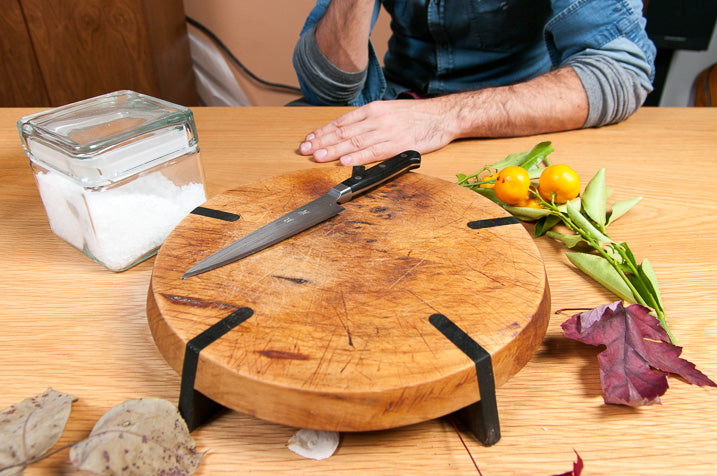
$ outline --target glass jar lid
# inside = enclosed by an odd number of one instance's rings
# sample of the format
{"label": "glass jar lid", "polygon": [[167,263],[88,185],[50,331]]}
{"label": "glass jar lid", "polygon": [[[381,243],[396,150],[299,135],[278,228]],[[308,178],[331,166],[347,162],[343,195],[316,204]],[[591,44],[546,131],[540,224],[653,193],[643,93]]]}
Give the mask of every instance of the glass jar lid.
{"label": "glass jar lid", "polygon": [[25,152],[31,160],[69,176],[85,186],[97,186],[112,183],[176,157],[197,150],[197,136],[192,112],[188,108],[132,91],[118,91],[23,117],[17,123]]}

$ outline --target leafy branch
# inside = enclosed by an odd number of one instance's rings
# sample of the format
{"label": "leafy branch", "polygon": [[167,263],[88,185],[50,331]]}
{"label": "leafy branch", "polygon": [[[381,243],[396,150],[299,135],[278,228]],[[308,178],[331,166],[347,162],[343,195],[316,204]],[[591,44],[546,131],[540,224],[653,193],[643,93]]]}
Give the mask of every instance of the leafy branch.
{"label": "leafy branch", "polygon": [[650,263],[646,258],[639,264],[627,242],[616,242],[609,237],[606,230],[608,225],[639,202],[641,197],[613,204],[610,216],[606,211],[606,202],[607,198],[605,176],[605,169],[600,169],[588,184],[582,196],[568,202],[565,211],[539,197],[542,206],[561,221],[575,235],[565,235],[551,230],[544,225],[541,230],[550,237],[561,241],[570,249],[583,242],[594,250],[595,254],[571,252],[566,253],[569,260],[579,269],[625,301],[640,304],[653,310],[660,324],[667,333],[672,344],[677,343],[668,326],[660,294],[656,275]]}
{"label": "leafy branch", "polygon": [[[692,385],[717,386],[690,362],[680,358],[682,349],[675,345],[675,339],[668,327],[655,272],[647,258],[639,262],[626,242],[615,241],[607,234],[607,227],[641,201],[641,197],[615,202],[608,208],[609,191],[606,186],[605,169],[600,169],[589,182],[581,195],[579,179],[574,171],[565,165],[551,166],[548,155],[553,149],[550,142],[542,142],[528,152],[513,154],[470,175],[458,174],[458,184],[483,195],[497,203],[520,220],[535,221],[534,236],[539,237],[544,235],[562,242],[571,250],[579,246],[591,250],[565,252],[572,264],[622,300],[576,314],[562,324],[565,337],[594,345],[603,345],[607,348],[598,355],[601,382],[605,402],[635,406],[657,403],[667,389],[667,373],[679,374]],[[531,179],[540,179],[537,191],[532,181],[526,193],[533,198],[517,201],[527,206],[511,206],[498,199],[494,187],[503,186],[501,170],[511,166],[524,167]],[[550,173],[543,190],[543,171],[557,168],[568,174]],[[561,233],[553,229],[562,223],[570,233]],[[565,203],[556,203],[556,187]],[[623,307],[623,301],[634,303]]]}
{"label": "leafy branch", "polygon": [[[593,251],[589,253],[581,252],[567,252],[566,255],[572,264],[611,292],[627,302],[640,304],[653,310],[660,324],[664,328],[673,344],[675,339],[668,327],[655,272],[646,258],[640,264],[626,242],[617,242],[607,235],[607,227],[641,201],[640,197],[613,203],[609,211],[607,204],[609,194],[606,186],[605,169],[600,169],[589,182],[581,196],[562,204],[544,200],[534,187],[530,192],[540,203],[540,208],[515,207],[501,202],[490,187],[492,179],[484,180],[494,172],[511,165],[517,165],[526,169],[532,179],[538,178],[545,166],[550,166],[548,155],[554,150],[550,142],[541,142],[528,152],[511,154],[501,161],[485,166],[473,175],[458,174],[458,184],[471,189],[498,203],[517,218],[527,221],[535,221],[534,237],[545,235],[563,242],[570,250],[581,244],[589,246]],[[573,233],[566,234],[553,231],[554,227],[561,223]]]}

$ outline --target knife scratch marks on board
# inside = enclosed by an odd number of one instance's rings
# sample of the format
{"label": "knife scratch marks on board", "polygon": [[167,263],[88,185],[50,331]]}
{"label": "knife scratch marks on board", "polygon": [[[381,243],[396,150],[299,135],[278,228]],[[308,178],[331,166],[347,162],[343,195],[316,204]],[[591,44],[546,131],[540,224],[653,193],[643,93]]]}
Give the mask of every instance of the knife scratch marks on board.
{"label": "knife scratch marks on board", "polygon": [[375,223],[373,223],[361,220],[347,220],[343,222],[345,223],[343,224],[350,225],[355,225],[354,228],[359,230],[360,226],[360,225],[364,225],[375,226]]}
{"label": "knife scratch marks on board", "polygon": [[434,312],[432,313],[440,313],[440,311],[438,310],[432,305],[422,298],[412,290],[410,289],[405,289],[404,291],[412,295],[413,296],[423,304],[428,307]]}
{"label": "knife scratch marks on board", "polygon": [[425,335],[416,327],[416,331],[417,331],[419,336],[424,343],[426,348],[431,353],[434,358],[432,361],[434,364],[434,370],[441,372],[440,359],[437,358],[433,348],[430,344],[426,339]]}
{"label": "knife scratch marks on board", "polygon": [[305,354],[298,353],[286,351],[276,350],[268,349],[270,350],[260,350],[256,352],[267,358],[276,359],[304,360],[309,360],[309,356]]}
{"label": "knife scratch marks on board", "polygon": [[[354,355],[357,355],[353,353],[351,353],[349,357],[346,361],[342,368],[340,369],[339,373],[343,374],[343,373],[349,365],[353,359]],[[361,361],[361,357],[359,353],[359,362]]]}
{"label": "knife scratch marks on board", "polygon": [[344,294],[342,291],[340,294],[342,306],[342,311],[336,314],[338,319],[345,331],[348,337],[348,345],[353,348],[354,346],[352,340],[351,330],[350,329],[346,320],[346,322],[342,319],[341,314],[348,317],[348,313]]}
{"label": "knife scratch marks on board", "polygon": [[219,301],[212,301],[186,296],[171,295],[163,293],[161,295],[172,304],[184,305],[188,305],[193,307],[202,308],[216,307],[226,309],[231,309],[235,310],[239,309],[239,306]]}
{"label": "knife scratch marks on board", "polygon": [[402,280],[409,274],[413,272],[414,270],[420,266],[426,261],[426,260],[425,256],[411,266],[400,276],[391,284],[387,287],[387,289],[391,289],[392,288]]}
{"label": "knife scratch marks on board", "polygon": [[312,283],[308,280],[303,278],[295,278],[286,276],[276,275],[272,275],[273,279],[274,278],[280,279],[292,282],[300,285]]}
{"label": "knife scratch marks on board", "polygon": [[[471,266],[469,269],[482,276],[494,282],[502,287],[505,286],[506,283],[501,280],[482,271],[476,268]],[[473,282],[470,278],[466,276],[462,276],[464,280],[465,279],[469,281]]]}
{"label": "knife scratch marks on board", "polygon": [[390,220],[393,216],[394,215],[388,211],[390,210],[386,207],[378,206],[380,207],[374,207],[370,209],[370,212],[376,215],[380,218]]}
{"label": "knife scratch marks on board", "polygon": [[[425,315],[427,316],[436,313],[441,313],[435,307],[422,298],[411,289],[407,289],[404,291],[415,297],[419,301],[426,306],[432,310],[432,312]],[[426,347],[431,353],[435,358],[436,356],[433,348],[430,344],[426,339],[425,336],[418,327],[414,327],[423,341]],[[435,367],[438,371],[440,364],[440,359],[436,359],[438,358],[432,360],[436,363]]]}
{"label": "knife scratch marks on board", "polygon": [[314,371],[310,373],[304,385],[309,388],[317,378],[320,380],[325,377],[320,374],[320,370],[323,366],[329,350],[332,346],[331,344],[332,336],[329,334],[329,338],[325,345],[321,356],[318,360],[316,367]]}

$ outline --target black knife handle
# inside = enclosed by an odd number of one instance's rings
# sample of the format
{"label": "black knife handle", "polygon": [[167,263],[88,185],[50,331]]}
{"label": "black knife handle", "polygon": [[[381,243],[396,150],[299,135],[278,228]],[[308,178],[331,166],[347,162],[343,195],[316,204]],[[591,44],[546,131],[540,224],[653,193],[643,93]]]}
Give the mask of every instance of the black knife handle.
{"label": "black knife handle", "polygon": [[355,195],[365,191],[389,180],[409,170],[420,167],[421,155],[417,152],[412,150],[408,150],[384,161],[342,182],[341,185],[349,188],[351,193],[342,193],[338,203],[344,203],[349,200]]}

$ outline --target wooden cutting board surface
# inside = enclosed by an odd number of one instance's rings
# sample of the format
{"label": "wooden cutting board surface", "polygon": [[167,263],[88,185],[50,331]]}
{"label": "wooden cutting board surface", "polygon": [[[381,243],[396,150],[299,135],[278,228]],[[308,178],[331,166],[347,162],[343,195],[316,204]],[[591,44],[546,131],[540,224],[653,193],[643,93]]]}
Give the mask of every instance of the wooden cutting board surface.
{"label": "wooden cutting board surface", "polygon": [[491,355],[497,387],[526,365],[543,339],[549,318],[550,297],[541,256],[530,234],[501,208],[476,193],[440,179],[412,171],[343,205],[346,210],[328,221],[238,262],[181,281],[180,276],[192,265],[258,227],[319,196],[350,175],[350,167],[326,167],[300,171],[225,192],[204,203],[204,208],[238,214],[241,218],[232,222],[190,213],[169,236],[156,256],[148,297],[147,315],[155,342],[168,363],[181,375],[186,343],[234,312],[251,316],[200,351],[194,388],[226,407],[263,419],[295,427],[341,431],[362,431],[389,428],[437,418],[480,400],[475,363],[431,324],[429,316],[443,314]]}

